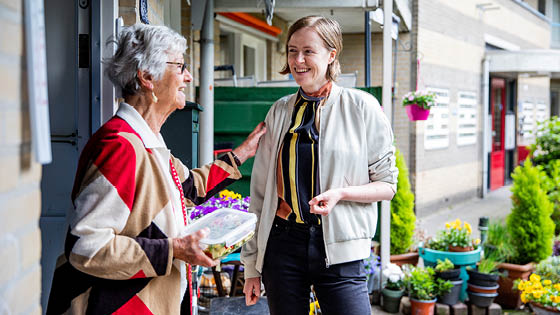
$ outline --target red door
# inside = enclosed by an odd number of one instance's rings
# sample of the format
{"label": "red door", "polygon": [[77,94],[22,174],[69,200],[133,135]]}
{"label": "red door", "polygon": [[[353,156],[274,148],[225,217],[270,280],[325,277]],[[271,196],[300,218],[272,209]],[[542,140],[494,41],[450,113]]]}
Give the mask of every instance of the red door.
{"label": "red door", "polygon": [[492,150],[490,156],[490,190],[494,190],[503,186],[505,179],[505,152],[504,147],[505,103],[506,99],[505,80],[498,78],[491,78],[491,96],[490,100],[491,104],[492,124]]}

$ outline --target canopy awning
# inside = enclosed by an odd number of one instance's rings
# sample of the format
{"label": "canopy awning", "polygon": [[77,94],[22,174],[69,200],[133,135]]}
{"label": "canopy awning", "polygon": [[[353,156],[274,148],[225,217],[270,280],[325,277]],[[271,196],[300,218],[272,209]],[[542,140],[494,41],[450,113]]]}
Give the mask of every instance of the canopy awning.
{"label": "canopy awning", "polygon": [[516,77],[521,74],[526,74],[534,76],[550,76],[554,78],[560,78],[560,50],[542,49],[536,50],[518,50],[514,51],[496,50],[486,52],[486,57],[489,61],[489,72],[494,75],[499,75],[505,77]]}

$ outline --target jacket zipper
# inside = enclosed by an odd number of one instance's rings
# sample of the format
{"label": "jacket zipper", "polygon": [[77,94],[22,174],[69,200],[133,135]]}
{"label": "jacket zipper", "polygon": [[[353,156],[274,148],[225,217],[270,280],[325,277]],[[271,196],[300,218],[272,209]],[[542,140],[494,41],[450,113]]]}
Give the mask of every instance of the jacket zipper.
{"label": "jacket zipper", "polygon": [[[324,103],[323,106],[319,106],[319,138],[318,149],[319,153],[318,158],[318,162],[319,178],[322,174],[320,169],[321,167],[321,143],[324,141],[321,139],[323,136],[322,123],[323,119],[322,115]],[[325,232],[325,220],[323,220],[322,228],[323,232],[323,239],[325,250],[325,264],[326,268],[330,268],[330,264],[326,240],[325,237],[326,233]],[[319,185],[321,185],[323,181],[319,181]],[[322,194],[322,191],[318,192]],[[321,187],[318,188],[321,190]]]}

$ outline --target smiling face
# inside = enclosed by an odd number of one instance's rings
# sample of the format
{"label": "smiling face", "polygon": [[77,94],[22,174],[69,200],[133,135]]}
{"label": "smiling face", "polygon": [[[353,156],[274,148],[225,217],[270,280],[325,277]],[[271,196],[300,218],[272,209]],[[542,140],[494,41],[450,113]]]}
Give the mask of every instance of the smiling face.
{"label": "smiling face", "polygon": [[293,33],[288,42],[288,63],[291,73],[298,85],[300,85],[306,93],[312,93],[318,90],[327,83],[326,73],[329,64],[334,61],[336,54],[336,50],[329,50],[325,45],[318,33],[310,27],[304,27]]}
{"label": "smiling face", "polygon": [[[186,84],[192,81],[192,76],[187,69],[181,74],[181,65],[171,64],[166,64],[166,70],[161,80],[154,82],[154,92],[158,99],[158,104],[166,105],[170,106],[171,111],[184,108],[186,99],[185,92]],[[184,59],[182,54],[170,55],[167,62],[180,63],[184,63]]]}

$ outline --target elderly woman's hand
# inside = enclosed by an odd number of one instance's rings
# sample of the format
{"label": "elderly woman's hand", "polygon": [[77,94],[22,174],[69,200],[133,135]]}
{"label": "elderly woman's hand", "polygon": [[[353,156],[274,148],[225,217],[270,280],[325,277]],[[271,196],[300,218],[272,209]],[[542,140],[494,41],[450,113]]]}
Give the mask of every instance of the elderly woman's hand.
{"label": "elderly woman's hand", "polygon": [[182,260],[188,263],[195,265],[200,265],[206,267],[210,267],[215,266],[218,262],[208,258],[202,250],[199,245],[199,240],[207,236],[208,232],[206,229],[204,229],[190,235],[180,238],[173,238],[173,256],[178,259]]}
{"label": "elderly woman's hand", "polygon": [[260,138],[266,133],[266,127],[264,122],[260,122],[256,127],[249,135],[245,141],[238,147],[233,150],[233,153],[237,156],[241,163],[245,162],[248,159],[254,156],[256,152]]}

